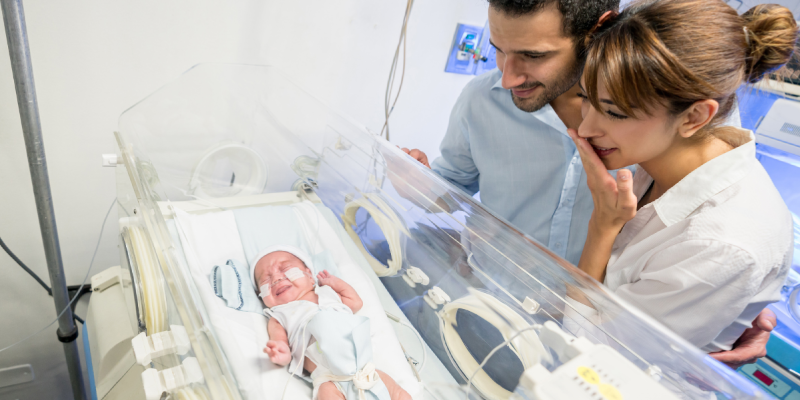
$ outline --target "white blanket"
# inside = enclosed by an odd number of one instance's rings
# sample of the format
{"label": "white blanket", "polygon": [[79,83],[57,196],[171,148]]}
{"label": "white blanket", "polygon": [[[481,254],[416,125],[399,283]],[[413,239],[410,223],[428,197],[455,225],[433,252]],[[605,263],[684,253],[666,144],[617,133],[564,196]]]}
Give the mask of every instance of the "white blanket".
{"label": "white blanket", "polygon": [[[274,365],[262,351],[269,337],[266,330],[267,318],[256,314],[238,311],[226,307],[223,300],[215,296],[208,279],[208,275],[214,265],[223,264],[230,258],[246,260],[232,210],[196,215],[190,214],[178,209],[176,215],[181,241],[191,274],[209,317],[212,326],[230,364],[242,394],[248,400],[280,399],[281,392],[290,374],[285,369]],[[339,238],[318,209],[312,203],[304,202],[292,206],[302,222],[309,244],[319,247],[311,251],[329,250],[342,276],[361,296],[365,306],[357,314],[370,317],[374,361],[375,365],[394,379],[414,398],[422,398],[422,387],[417,381],[404,356],[394,331],[385,315],[374,287],[365,273],[350,257]],[[311,387],[299,379],[293,378],[285,399],[311,399]]]}

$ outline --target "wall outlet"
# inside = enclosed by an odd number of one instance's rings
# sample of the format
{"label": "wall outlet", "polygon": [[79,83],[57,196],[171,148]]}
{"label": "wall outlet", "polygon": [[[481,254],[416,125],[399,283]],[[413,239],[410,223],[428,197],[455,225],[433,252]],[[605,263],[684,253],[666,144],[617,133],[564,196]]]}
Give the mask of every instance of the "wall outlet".
{"label": "wall outlet", "polygon": [[450,49],[449,56],[445,70],[447,72],[469,75],[475,75],[476,64],[473,59],[473,53],[478,47],[482,31],[481,27],[463,24],[458,24],[452,45]]}
{"label": "wall outlet", "polygon": [[445,72],[455,73],[469,75],[478,75],[496,68],[496,55],[494,47],[489,42],[489,30],[488,23],[482,28],[478,26],[463,24],[458,24],[450,50]]}

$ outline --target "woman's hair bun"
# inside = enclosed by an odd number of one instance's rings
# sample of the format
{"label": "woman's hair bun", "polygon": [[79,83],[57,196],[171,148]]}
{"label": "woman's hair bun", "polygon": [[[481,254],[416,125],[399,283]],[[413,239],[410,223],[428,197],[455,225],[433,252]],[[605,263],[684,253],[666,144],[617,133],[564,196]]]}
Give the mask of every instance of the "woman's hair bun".
{"label": "woman's hair bun", "polygon": [[792,59],[798,38],[798,27],[791,11],[785,7],[774,4],[761,4],[752,8],[742,15],[745,25],[745,36],[748,42],[747,71],[747,79],[751,84],[759,81],[766,75],[779,69]]}

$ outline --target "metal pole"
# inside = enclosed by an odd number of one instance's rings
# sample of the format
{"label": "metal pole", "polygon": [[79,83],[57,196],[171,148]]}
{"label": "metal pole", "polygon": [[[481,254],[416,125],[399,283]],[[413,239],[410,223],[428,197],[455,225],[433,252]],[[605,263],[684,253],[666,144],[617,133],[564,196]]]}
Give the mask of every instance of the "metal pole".
{"label": "metal pole", "polygon": [[85,391],[77,342],[78,331],[74,321],[67,291],[50,187],[42,135],[23,8],[21,0],[0,0],[19,109],[39,221],[56,311],[60,313],[65,310],[58,320],[59,324],[57,335],[64,348],[74,399],[86,400]]}

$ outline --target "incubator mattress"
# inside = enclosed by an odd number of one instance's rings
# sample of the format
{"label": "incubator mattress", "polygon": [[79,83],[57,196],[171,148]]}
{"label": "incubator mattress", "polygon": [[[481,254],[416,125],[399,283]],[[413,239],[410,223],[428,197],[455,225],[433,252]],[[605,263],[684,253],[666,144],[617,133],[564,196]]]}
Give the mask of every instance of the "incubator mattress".
{"label": "incubator mattress", "polygon": [[[200,296],[242,393],[248,400],[279,399],[289,376],[287,370],[274,365],[262,351],[268,339],[266,328],[268,320],[263,315],[234,310],[225,306],[224,301],[215,296],[208,279],[209,274],[214,265],[221,265],[231,258],[246,260],[233,211],[223,211],[194,215],[178,210],[177,217],[178,224],[168,220],[168,225],[175,242],[192,251],[182,251]],[[355,288],[364,301],[364,307],[358,314],[370,317],[372,338],[376,366],[391,376],[415,399],[423,399],[423,386],[419,383],[404,356],[391,322],[386,317],[384,308],[395,316],[405,318],[349,238],[331,211],[322,205],[306,202],[292,205],[310,226],[319,226],[319,244],[330,252],[339,268],[341,277]],[[424,350],[429,354],[424,373],[436,378],[438,382],[456,383],[426,346]],[[298,378],[292,378],[285,399],[302,399],[311,397],[311,386]],[[416,349],[419,354],[419,344],[406,345],[407,350]]]}

